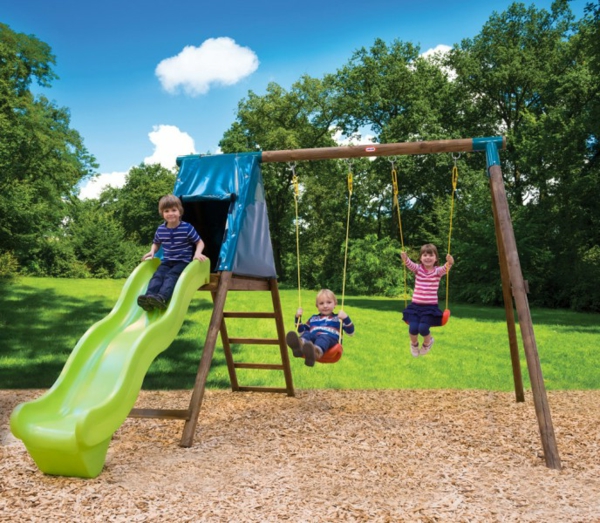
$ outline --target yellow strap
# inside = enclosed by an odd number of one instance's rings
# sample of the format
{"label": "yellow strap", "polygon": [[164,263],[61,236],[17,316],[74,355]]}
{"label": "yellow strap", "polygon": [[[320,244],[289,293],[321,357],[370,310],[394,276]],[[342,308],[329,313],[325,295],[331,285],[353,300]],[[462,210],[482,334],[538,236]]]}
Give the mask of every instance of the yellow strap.
{"label": "yellow strap", "polygon": [[[460,157],[460,153],[455,157],[453,153],[452,157],[454,161],[454,165],[452,171],[452,191],[451,204],[450,219],[448,241],[448,246],[447,253],[450,254],[451,252],[451,241],[453,221],[454,203],[457,186],[458,178],[458,172],[457,161]],[[449,303],[449,280],[450,266],[448,266],[446,276],[446,309],[448,309]]]}
{"label": "yellow strap", "polygon": [[[351,205],[351,201],[353,190],[353,177],[351,168],[351,164],[349,161],[349,170],[347,179],[348,193],[348,207],[346,227],[345,250],[343,273],[343,280],[342,295],[341,310],[345,309],[344,308],[345,292],[346,281],[347,261],[348,253],[349,235],[350,217]],[[343,327],[343,322],[344,321],[340,320],[340,326],[339,337],[338,341],[341,343]]]}
{"label": "yellow strap", "polygon": [[[292,171],[292,183],[294,191],[295,213],[296,235],[297,271],[298,295],[298,308],[302,308],[301,299],[301,283],[300,260],[299,231],[299,215],[298,211],[299,189],[299,183],[298,178],[295,172],[295,164],[292,164],[290,168]],[[296,318],[296,329],[300,322],[300,318]]]}
{"label": "yellow strap", "polygon": [[[401,218],[400,207],[398,197],[399,190],[398,183],[397,172],[394,166],[394,160],[391,160],[390,162],[392,166],[391,173],[392,178],[393,194],[393,206],[395,206],[397,210],[397,216],[398,220],[399,232],[401,243],[401,248],[404,252],[404,246],[402,225]],[[404,298],[405,308],[407,305],[407,275],[406,266],[403,262],[403,270],[404,292]]]}

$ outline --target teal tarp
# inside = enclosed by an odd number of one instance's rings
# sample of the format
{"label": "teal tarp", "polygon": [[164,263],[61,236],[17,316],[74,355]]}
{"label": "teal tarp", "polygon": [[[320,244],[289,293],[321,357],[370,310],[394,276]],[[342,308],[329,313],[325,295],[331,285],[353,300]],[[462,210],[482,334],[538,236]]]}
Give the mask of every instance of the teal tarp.
{"label": "teal tarp", "polygon": [[222,244],[219,259],[218,271],[230,271],[240,275],[262,277],[276,277],[262,177],[260,166],[261,158],[260,153],[245,153],[205,156],[184,156],[177,159],[179,171],[174,190],[174,194],[180,197],[184,202],[219,201],[231,201],[224,240]]}

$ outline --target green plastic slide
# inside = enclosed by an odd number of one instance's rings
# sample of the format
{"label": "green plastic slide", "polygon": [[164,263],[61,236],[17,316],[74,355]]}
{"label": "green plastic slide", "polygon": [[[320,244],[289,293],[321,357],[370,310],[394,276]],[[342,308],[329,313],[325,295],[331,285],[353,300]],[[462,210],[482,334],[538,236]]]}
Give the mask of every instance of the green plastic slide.
{"label": "green plastic slide", "polygon": [[46,474],[91,478],[96,477],[102,470],[111,438],[130,412],[140,391],[144,377],[154,359],[169,346],[179,331],[192,298],[199,287],[210,281],[210,262],[191,261],[180,277],[168,307],[165,311],[155,310],[147,313],[137,305],[137,295],[144,293],[150,279],[160,263],[158,258],[141,263],[130,275],[113,310],[103,319],[92,326],[78,342],[54,385],[38,399],[18,405],[11,415],[10,424],[13,435],[22,440],[39,469]]}

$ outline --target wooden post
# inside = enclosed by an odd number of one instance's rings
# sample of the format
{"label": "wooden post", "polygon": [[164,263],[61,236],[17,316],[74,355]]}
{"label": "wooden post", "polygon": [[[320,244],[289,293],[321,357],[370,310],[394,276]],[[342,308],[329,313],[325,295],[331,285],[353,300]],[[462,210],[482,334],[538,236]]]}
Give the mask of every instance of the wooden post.
{"label": "wooden post", "polygon": [[521,402],[525,401],[517,338],[512,294],[507,260],[506,255],[501,237],[498,214],[494,198],[492,194],[492,204],[499,261],[502,284],[503,297],[509,341],[510,353],[513,373],[516,401]]}
{"label": "wooden post", "polygon": [[[550,468],[560,470],[561,464],[557,446],[540,363],[527,296],[511,220],[500,165],[494,164],[488,168],[492,195],[498,219],[498,227],[500,234],[500,242],[503,247],[518,316],[532,389],[535,407],[542,443],[546,465]],[[491,154],[488,149],[488,160]]]}
{"label": "wooden post", "polygon": [[183,447],[190,447],[193,442],[194,435],[205,390],[206,382],[210,368],[215,348],[218,335],[222,324],[224,307],[230,282],[232,278],[232,272],[226,271],[221,273],[215,299],[214,300],[213,311],[209,325],[202,355],[199,366],[189,407],[189,418],[185,423],[180,445]]}
{"label": "wooden post", "polygon": [[285,329],[283,319],[283,314],[278,287],[278,283],[276,278],[269,279],[269,284],[271,291],[271,298],[276,317],[276,326],[279,342],[280,352],[284,369],[284,376],[286,384],[287,395],[292,397],[295,395],[289,359],[289,353],[287,345],[285,341]]}

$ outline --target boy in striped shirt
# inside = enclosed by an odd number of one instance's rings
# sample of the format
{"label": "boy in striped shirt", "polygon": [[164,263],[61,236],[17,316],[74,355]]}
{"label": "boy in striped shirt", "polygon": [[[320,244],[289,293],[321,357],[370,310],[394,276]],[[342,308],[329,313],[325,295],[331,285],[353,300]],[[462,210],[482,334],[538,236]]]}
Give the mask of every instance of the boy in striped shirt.
{"label": "boy in striped shirt", "polygon": [[146,293],[139,296],[137,301],[138,305],[146,311],[150,311],[156,308],[165,310],[173,292],[178,278],[188,264],[194,259],[204,261],[208,259],[202,252],[204,248],[204,243],[195,229],[192,225],[181,220],[183,213],[183,207],[178,197],[171,194],[162,197],[159,201],[159,214],[166,221],[157,228],[150,251],[142,257],[142,262],[153,258],[162,245],[163,251],[163,259],[150,281]]}
{"label": "boy in striped shirt", "polygon": [[337,304],[337,299],[334,293],[328,289],[323,289],[317,293],[316,304],[319,313],[310,317],[306,323],[302,323],[301,317],[304,309],[298,308],[295,317],[295,322],[300,338],[296,332],[291,331],[286,334],[286,343],[291,347],[294,357],[304,357],[306,366],[314,366],[315,361],[321,359],[325,352],[340,342],[340,325],[344,332],[350,336],[354,334],[354,326],[348,315],[341,309],[337,314],[333,312]]}
{"label": "boy in striped shirt", "polygon": [[[420,248],[419,264],[412,261],[405,252],[401,253],[402,260],[408,269],[415,274],[415,286],[411,303],[403,312],[403,319],[409,326],[409,332],[411,343],[411,354],[415,357],[426,354],[431,350],[434,340],[430,332],[430,326],[440,326],[443,314],[438,305],[438,291],[440,280],[448,271],[454,263],[454,258],[448,253],[446,257],[446,264],[439,266],[439,256],[436,246],[432,244],[425,244]],[[419,350],[418,335],[423,336],[423,345]]]}

